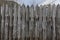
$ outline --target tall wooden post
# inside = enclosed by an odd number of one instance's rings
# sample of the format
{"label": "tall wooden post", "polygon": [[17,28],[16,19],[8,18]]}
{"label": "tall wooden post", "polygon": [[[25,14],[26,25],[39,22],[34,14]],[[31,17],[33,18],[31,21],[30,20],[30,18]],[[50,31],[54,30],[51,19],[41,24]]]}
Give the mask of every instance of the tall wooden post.
{"label": "tall wooden post", "polygon": [[56,25],[55,23],[56,27],[56,40],[60,40],[60,5],[58,3],[56,11],[56,19],[55,21]]}
{"label": "tall wooden post", "polygon": [[29,9],[30,14],[29,17],[30,17],[29,24],[29,32],[30,40],[33,40],[33,34],[34,22],[34,9],[33,4]]}
{"label": "tall wooden post", "polygon": [[4,33],[5,31],[4,32],[5,26],[5,12],[4,14],[5,10],[4,12],[5,8],[4,3],[1,7],[1,13],[2,17],[1,28],[1,40],[4,40]]}
{"label": "tall wooden post", "polygon": [[12,40],[13,36],[13,6],[15,6],[11,3],[9,3],[9,20],[10,18],[9,22],[10,20],[9,25],[9,40]]}
{"label": "tall wooden post", "polygon": [[1,40],[1,4],[0,6],[0,40]]}
{"label": "tall wooden post", "polygon": [[21,23],[22,25],[21,18],[21,7],[22,6],[18,5],[18,21],[17,32],[18,40],[21,40]]}
{"label": "tall wooden post", "polygon": [[9,22],[8,18],[9,14],[8,13],[8,5],[6,3],[5,7],[6,5],[5,14],[5,33],[4,40],[8,40],[8,20]]}
{"label": "tall wooden post", "polygon": [[39,36],[39,9],[38,4],[35,8],[35,40],[38,40]]}
{"label": "tall wooden post", "polygon": [[17,32],[17,5],[18,4],[14,3],[14,14],[13,15],[14,17],[13,26],[14,24],[13,29],[13,40],[18,39],[16,38],[17,34],[16,36]]}
{"label": "tall wooden post", "polygon": [[25,36],[25,25],[26,27],[25,23],[25,19],[26,21],[25,17],[26,13],[25,15],[25,5],[23,3],[22,8],[22,40],[24,40]]}
{"label": "tall wooden post", "polygon": [[43,20],[42,24],[43,30],[43,40],[46,40],[46,5],[44,5],[43,10]]}
{"label": "tall wooden post", "polygon": [[43,13],[42,14],[43,10],[43,7],[42,4],[39,8],[39,12],[40,10],[39,15],[39,40],[43,40],[43,30],[42,23],[43,19],[42,21]]}
{"label": "tall wooden post", "polygon": [[26,9],[26,22],[25,33],[26,40],[29,40],[29,13],[30,15],[29,10],[29,6],[27,6]]}
{"label": "tall wooden post", "polygon": [[52,10],[53,16],[52,14],[53,22],[53,40],[55,40],[56,35],[55,28],[55,24],[56,12],[56,8],[55,3],[52,7],[54,8],[52,8],[53,12]]}

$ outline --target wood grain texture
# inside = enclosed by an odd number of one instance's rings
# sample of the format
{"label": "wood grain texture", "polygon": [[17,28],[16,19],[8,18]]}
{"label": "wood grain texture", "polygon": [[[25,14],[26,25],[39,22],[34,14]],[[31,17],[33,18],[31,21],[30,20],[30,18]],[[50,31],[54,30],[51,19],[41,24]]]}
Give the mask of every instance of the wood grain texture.
{"label": "wood grain texture", "polygon": [[43,7],[42,4],[39,8],[39,39],[42,40],[43,40],[43,30],[42,23],[43,11]]}
{"label": "wood grain texture", "polygon": [[57,6],[53,5],[54,9],[53,10],[53,18],[52,16],[53,20],[53,40],[55,40],[56,36],[56,31],[55,33],[56,26],[55,28],[55,23],[56,11],[56,7]]}
{"label": "wood grain texture", "polygon": [[46,5],[44,5],[43,8],[43,20],[42,24],[43,30],[43,40],[46,40],[46,24],[47,26],[46,19]]}
{"label": "wood grain texture", "polygon": [[29,40],[29,14],[30,14],[29,10],[29,6],[27,6],[26,9],[26,23],[25,32],[26,40]]}
{"label": "wood grain texture", "polygon": [[0,7],[0,40],[1,40],[1,5]]}
{"label": "wood grain texture", "polygon": [[1,5],[0,12],[1,12],[0,15],[0,21],[1,25],[0,23],[1,29],[1,33],[0,37],[1,35],[1,40],[60,40],[60,15],[59,17],[60,13],[60,5],[55,6],[57,5],[49,5],[51,4],[47,5],[42,5],[38,6],[37,4],[34,8],[34,5],[30,6],[27,6],[27,7],[23,4],[24,5],[20,5],[16,3],[10,2],[9,4],[5,4]]}
{"label": "wood grain texture", "polygon": [[8,21],[9,23],[8,16],[9,16],[8,11],[9,13],[8,9],[8,5],[6,3],[5,14],[5,33],[4,40],[8,40]]}
{"label": "wood grain texture", "polygon": [[57,5],[56,9],[57,7],[56,12],[57,12],[56,15],[56,21],[55,19],[56,25],[56,39],[59,40],[60,39],[59,35],[60,37],[60,15],[59,17],[60,13],[60,5]]}
{"label": "wood grain texture", "polygon": [[25,14],[26,16],[25,9],[25,5],[23,3],[22,8],[22,40],[24,40],[25,36],[25,30],[26,24],[25,23],[26,19]]}
{"label": "wood grain texture", "polygon": [[13,27],[13,40],[14,40],[18,39],[16,38],[17,34],[16,36],[17,32],[17,4],[14,4],[14,10],[13,17],[14,15]]}
{"label": "wood grain texture", "polygon": [[5,39],[4,38],[4,34],[5,30],[4,32],[5,24],[5,16],[4,11],[5,13],[4,9],[5,11],[5,6],[3,6],[5,5],[1,6],[1,13],[2,17],[1,26],[1,40]]}
{"label": "wood grain texture", "polygon": [[21,15],[21,8],[19,4],[18,9],[18,23],[17,32],[18,40],[22,40],[19,38],[23,37],[21,35],[21,29],[22,25],[20,24],[22,24]]}
{"label": "wood grain texture", "polygon": [[38,40],[39,36],[39,8],[37,4],[35,11],[35,37],[36,39],[34,40]]}
{"label": "wood grain texture", "polygon": [[33,34],[34,22],[34,9],[33,5],[29,8],[30,10],[29,9],[30,13],[29,18],[30,16],[29,25],[29,32],[30,40],[33,40]]}

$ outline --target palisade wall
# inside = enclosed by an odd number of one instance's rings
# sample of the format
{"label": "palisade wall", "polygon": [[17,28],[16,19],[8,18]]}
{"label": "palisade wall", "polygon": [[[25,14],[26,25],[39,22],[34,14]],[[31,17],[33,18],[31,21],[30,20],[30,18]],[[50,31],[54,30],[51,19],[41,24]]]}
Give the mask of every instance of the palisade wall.
{"label": "palisade wall", "polygon": [[12,3],[12,1],[10,4],[8,1],[6,5],[6,3],[0,6],[0,40],[60,40],[60,5],[55,6],[57,5],[49,5],[51,4],[47,5],[39,6],[37,5],[35,8],[32,4],[32,6],[27,6],[27,7],[23,4],[21,7],[20,5],[16,3]]}

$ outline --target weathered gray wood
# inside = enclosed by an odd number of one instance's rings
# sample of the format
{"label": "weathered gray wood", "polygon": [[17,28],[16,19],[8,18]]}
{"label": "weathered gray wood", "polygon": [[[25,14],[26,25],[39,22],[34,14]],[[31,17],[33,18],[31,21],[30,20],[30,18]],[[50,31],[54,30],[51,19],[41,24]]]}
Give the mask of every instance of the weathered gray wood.
{"label": "weathered gray wood", "polygon": [[26,40],[29,40],[29,6],[27,6],[26,9],[26,23],[25,32]]}
{"label": "weathered gray wood", "polygon": [[43,31],[41,30],[43,30],[42,26],[42,22],[43,12],[42,14],[43,11],[42,10],[43,6],[42,5],[38,8],[40,9],[39,12],[40,10],[39,15],[39,40],[43,40]]}
{"label": "weathered gray wood", "polygon": [[[48,4],[50,5],[45,5],[38,7],[37,5],[34,9],[34,6],[28,7],[30,6],[27,7],[23,5],[22,6],[15,4],[17,3],[12,3],[10,4],[9,2],[9,5],[5,4],[2,5],[0,11],[1,9],[1,12],[0,17],[2,16],[2,20],[1,17],[0,19],[1,23],[0,21],[1,25],[0,24],[1,28],[1,40],[9,40],[7,39],[11,40],[57,40],[55,39],[59,40],[60,38],[60,15],[59,17],[60,13],[60,7],[59,5],[56,10],[56,6],[54,5],[52,5]],[[9,39],[8,37],[9,35]],[[55,20],[55,18],[56,18],[56,19]],[[8,35],[8,33],[9,33],[9,34]],[[13,38],[12,39],[12,37],[13,37]],[[30,39],[29,38],[30,36]]]}
{"label": "weathered gray wood", "polygon": [[18,40],[20,40],[21,36],[21,12],[20,11],[21,9],[19,4],[18,9],[18,25],[17,30],[18,34],[17,32]]}
{"label": "weathered gray wood", "polygon": [[20,8],[20,12],[21,16],[20,14],[21,18],[21,22],[20,31],[20,39],[22,40],[22,5]]}
{"label": "weathered gray wood", "polygon": [[38,11],[39,13],[39,8],[37,4],[35,11],[35,40],[38,40],[39,36],[39,30],[38,32],[39,28],[39,15]]}
{"label": "weathered gray wood", "polygon": [[1,26],[1,40],[5,39],[4,38],[4,33],[5,21],[5,16],[4,12],[5,8],[4,3],[1,7],[1,13],[2,17]]}
{"label": "weathered gray wood", "polygon": [[49,13],[48,6],[47,4],[45,9],[47,10],[45,10],[46,18],[46,24],[47,22],[46,29],[46,35],[47,33],[46,38],[46,40],[50,39],[49,38],[48,34],[49,36],[50,32],[49,34],[50,31],[49,28],[50,30],[49,26],[48,22],[49,24],[49,18],[48,20],[49,16]]}
{"label": "weathered gray wood", "polygon": [[43,20],[42,24],[43,30],[43,40],[46,40],[46,24],[47,26],[46,19],[46,5],[44,5],[43,10]]}
{"label": "weathered gray wood", "polygon": [[18,4],[16,4],[16,40],[18,39]]}
{"label": "weathered gray wood", "polygon": [[56,24],[55,23],[56,27],[56,39],[59,40],[60,38],[60,5],[57,5],[56,14],[56,18],[55,22]]}
{"label": "weathered gray wood", "polygon": [[24,40],[25,36],[25,14],[26,16],[25,11],[25,5],[23,3],[22,8],[22,40]]}
{"label": "weathered gray wood", "polygon": [[51,4],[47,5],[46,12],[48,14],[46,19],[47,21],[47,40],[52,40],[52,15],[51,11],[52,13],[51,9],[51,5],[49,5]]}
{"label": "weathered gray wood", "polygon": [[33,34],[34,22],[34,7],[32,5],[29,9],[30,14],[29,15],[30,18],[29,23],[29,32],[30,40],[33,40]]}
{"label": "weathered gray wood", "polygon": [[12,40],[13,36],[13,28],[12,30],[13,26],[13,12],[12,14],[13,10],[13,7],[11,2],[9,5],[9,20],[10,18],[9,22],[10,20],[9,25],[9,40]]}
{"label": "weathered gray wood", "polygon": [[8,5],[6,3],[5,14],[5,33],[4,40],[8,40],[8,20],[9,22],[8,18],[9,14],[8,13]]}
{"label": "weathered gray wood", "polygon": [[56,6],[55,5],[51,6],[53,7],[53,12],[51,13],[53,13],[52,17],[53,21],[53,38],[51,39],[55,40],[56,35],[55,28],[55,23],[56,11]]}
{"label": "weathered gray wood", "polygon": [[16,36],[17,30],[17,4],[14,4],[14,14],[13,15],[14,17],[13,26],[14,24],[13,29],[13,40],[18,39],[16,38],[17,34]]}
{"label": "weathered gray wood", "polygon": [[0,40],[1,40],[1,4],[0,6]]}

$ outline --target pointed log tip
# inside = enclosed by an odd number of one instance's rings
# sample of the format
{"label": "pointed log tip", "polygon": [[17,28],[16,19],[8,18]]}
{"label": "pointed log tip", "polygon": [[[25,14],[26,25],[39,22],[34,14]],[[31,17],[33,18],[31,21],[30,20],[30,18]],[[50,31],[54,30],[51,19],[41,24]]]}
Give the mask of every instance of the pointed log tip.
{"label": "pointed log tip", "polygon": [[37,5],[36,3],[36,7],[39,7],[38,3]]}
{"label": "pointed log tip", "polygon": [[60,7],[60,4],[58,4],[57,7]]}
{"label": "pointed log tip", "polygon": [[25,4],[22,4],[22,7],[25,7]]}
{"label": "pointed log tip", "polygon": [[32,7],[34,7],[33,3],[31,6]]}
{"label": "pointed log tip", "polygon": [[27,5],[27,8],[29,8],[29,5]]}

